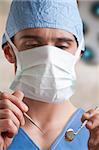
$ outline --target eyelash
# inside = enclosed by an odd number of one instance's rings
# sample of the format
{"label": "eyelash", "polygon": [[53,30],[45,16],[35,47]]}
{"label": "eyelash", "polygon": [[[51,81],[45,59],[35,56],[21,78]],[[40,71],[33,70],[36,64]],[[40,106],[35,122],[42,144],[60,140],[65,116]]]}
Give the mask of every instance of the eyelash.
{"label": "eyelash", "polygon": [[62,50],[67,49],[70,47],[62,46],[56,46],[59,48],[64,49]]}
{"label": "eyelash", "polygon": [[[25,46],[30,47],[34,47],[43,46],[40,44],[29,44],[31,45],[28,44]],[[57,45],[55,46],[61,49],[65,50],[69,48],[69,46],[59,46]]]}
{"label": "eyelash", "polygon": [[39,45],[37,44],[32,44],[28,45],[25,46],[29,47],[37,47]]}

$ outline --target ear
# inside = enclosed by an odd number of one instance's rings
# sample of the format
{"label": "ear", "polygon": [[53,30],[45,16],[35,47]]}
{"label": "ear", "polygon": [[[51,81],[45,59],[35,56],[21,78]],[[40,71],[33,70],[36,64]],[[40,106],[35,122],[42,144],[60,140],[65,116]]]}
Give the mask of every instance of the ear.
{"label": "ear", "polygon": [[16,58],[12,48],[8,42],[4,45],[4,47],[3,48],[6,59],[11,63],[15,63],[16,62]]}

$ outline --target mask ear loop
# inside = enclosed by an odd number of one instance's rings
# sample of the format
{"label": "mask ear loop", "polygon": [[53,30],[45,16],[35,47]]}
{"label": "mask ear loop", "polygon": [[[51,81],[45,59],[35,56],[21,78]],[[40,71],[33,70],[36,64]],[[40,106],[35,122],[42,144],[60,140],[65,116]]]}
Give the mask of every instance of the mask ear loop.
{"label": "mask ear loop", "polygon": [[74,66],[78,60],[79,60],[81,52],[82,47],[84,43],[84,39],[82,38],[81,42],[76,52],[75,57],[75,59]]}
{"label": "mask ear loop", "polygon": [[82,38],[80,45],[79,45],[77,50],[75,54],[75,59],[73,65],[72,69],[73,67],[73,73],[75,77],[75,81],[76,79],[75,66],[77,62],[80,58],[81,50],[84,43],[84,39]]}
{"label": "mask ear loop", "polygon": [[7,40],[10,44],[12,47],[15,54],[17,55],[18,51],[18,50],[11,40],[6,30],[5,35]]}
{"label": "mask ear loop", "polygon": [[82,47],[84,44],[84,39],[82,38],[81,42],[77,50],[75,55],[76,59],[78,59],[80,55]]}
{"label": "mask ear loop", "polygon": [[16,76],[19,77],[19,75],[22,69],[21,70],[20,60],[18,58],[18,52],[19,54],[18,50],[11,40],[6,30],[5,35],[7,40],[10,44],[12,47],[16,57],[16,59],[17,63],[16,61],[17,66],[16,64],[17,69],[16,72]]}

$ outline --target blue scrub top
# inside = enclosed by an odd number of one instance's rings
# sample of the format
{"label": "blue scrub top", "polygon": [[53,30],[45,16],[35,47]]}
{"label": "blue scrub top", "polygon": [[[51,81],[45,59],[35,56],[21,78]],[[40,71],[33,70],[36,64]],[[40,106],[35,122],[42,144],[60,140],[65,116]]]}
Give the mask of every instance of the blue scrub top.
{"label": "blue scrub top", "polygon": [[[64,137],[66,131],[71,128],[75,130],[73,131],[77,131],[77,130],[81,125],[81,120],[82,114],[85,112],[81,109],[77,109],[77,110],[72,116],[66,124],[63,130],[60,134],[56,139],[52,145],[51,144],[50,150],[88,150],[88,146],[87,145],[89,137],[89,132],[86,128],[86,127],[83,128],[80,133],[76,136],[72,142],[67,142]],[[21,128],[20,128],[17,135],[14,138],[12,143],[8,149],[6,150],[41,150],[30,138],[25,131]]]}

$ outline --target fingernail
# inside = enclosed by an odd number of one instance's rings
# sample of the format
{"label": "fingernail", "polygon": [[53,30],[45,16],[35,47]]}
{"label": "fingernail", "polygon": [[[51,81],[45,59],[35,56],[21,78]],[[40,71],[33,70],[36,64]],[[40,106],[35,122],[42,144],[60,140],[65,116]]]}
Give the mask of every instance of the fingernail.
{"label": "fingernail", "polygon": [[87,118],[88,118],[92,117],[92,113],[86,113]]}
{"label": "fingernail", "polygon": [[23,119],[22,122],[22,126],[26,125],[25,124],[25,119]]}
{"label": "fingernail", "polygon": [[24,102],[23,105],[24,103],[24,108],[26,112],[27,112],[29,108],[28,107]]}
{"label": "fingernail", "polygon": [[89,146],[92,146],[93,144],[93,140],[89,140]]}
{"label": "fingernail", "polygon": [[90,121],[88,121],[87,126],[91,127],[92,126],[92,122]]}

